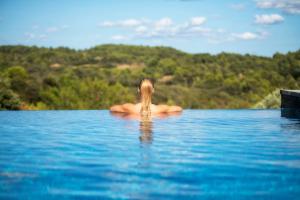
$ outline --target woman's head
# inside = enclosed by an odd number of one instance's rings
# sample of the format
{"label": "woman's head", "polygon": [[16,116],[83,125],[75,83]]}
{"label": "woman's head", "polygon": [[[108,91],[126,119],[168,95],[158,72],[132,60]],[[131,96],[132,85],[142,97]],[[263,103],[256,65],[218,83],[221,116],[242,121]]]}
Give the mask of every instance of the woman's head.
{"label": "woman's head", "polygon": [[149,79],[145,79],[147,78],[143,79],[140,82],[139,87],[139,91],[142,97],[142,95],[149,95],[151,96],[154,91],[154,87],[152,81]]}
{"label": "woman's head", "polygon": [[139,90],[141,98],[141,111],[140,111],[142,115],[147,115],[147,116],[151,114],[150,105],[151,107],[151,98],[154,91],[153,83],[148,79],[142,79],[139,85]]}

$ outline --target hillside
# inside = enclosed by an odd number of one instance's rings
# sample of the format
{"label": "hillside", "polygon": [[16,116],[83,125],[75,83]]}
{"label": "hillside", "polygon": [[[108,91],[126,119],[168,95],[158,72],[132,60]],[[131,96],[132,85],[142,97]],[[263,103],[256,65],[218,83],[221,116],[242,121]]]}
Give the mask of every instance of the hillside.
{"label": "hillside", "polygon": [[155,82],[155,93],[153,103],[179,104],[185,108],[251,108],[261,101],[269,94],[279,88],[300,89],[300,50],[286,54],[276,54],[271,58],[252,55],[243,55],[228,53],[222,53],[217,55],[203,54],[190,54],[166,47],[131,46],[126,45],[102,45],[83,50],[75,50],[63,47],[57,48],[48,48],[21,46],[0,46],[0,109],[106,109],[112,104],[136,101],[137,93],[136,87],[140,79],[144,77],[152,78]]}

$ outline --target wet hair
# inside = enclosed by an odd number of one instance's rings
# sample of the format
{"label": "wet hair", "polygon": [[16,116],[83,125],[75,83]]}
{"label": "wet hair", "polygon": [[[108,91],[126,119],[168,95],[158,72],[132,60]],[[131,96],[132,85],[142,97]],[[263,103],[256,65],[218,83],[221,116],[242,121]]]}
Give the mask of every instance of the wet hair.
{"label": "wet hair", "polygon": [[146,79],[142,79],[139,85],[140,94],[141,100],[141,108],[140,112],[142,116],[150,116],[151,114],[151,108],[150,110],[151,103],[151,99],[153,91],[153,85],[152,80],[144,78]]}
{"label": "wet hair", "polygon": [[152,85],[153,89],[154,87],[154,81],[152,79],[148,78],[144,78],[142,79],[141,79],[138,85],[138,89],[141,90],[142,83],[147,80],[148,81],[150,81]]}

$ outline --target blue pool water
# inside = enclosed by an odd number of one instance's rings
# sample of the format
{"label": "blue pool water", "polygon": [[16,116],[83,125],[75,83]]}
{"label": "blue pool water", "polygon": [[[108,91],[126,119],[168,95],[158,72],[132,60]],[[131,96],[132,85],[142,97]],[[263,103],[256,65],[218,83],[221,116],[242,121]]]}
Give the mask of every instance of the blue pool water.
{"label": "blue pool water", "polygon": [[93,199],[215,199],[299,199],[300,195],[300,121],[280,117],[280,110],[185,110],[181,115],[145,122],[113,116],[107,111],[0,111],[0,199],[66,199],[73,198],[80,199],[84,198]]}

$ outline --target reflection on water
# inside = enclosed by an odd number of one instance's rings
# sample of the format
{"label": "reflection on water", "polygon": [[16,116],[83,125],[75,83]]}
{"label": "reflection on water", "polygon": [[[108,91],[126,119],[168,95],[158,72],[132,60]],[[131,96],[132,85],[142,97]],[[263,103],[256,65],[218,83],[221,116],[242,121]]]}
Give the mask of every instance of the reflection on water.
{"label": "reflection on water", "polygon": [[153,119],[155,118],[164,119],[162,118],[167,118],[173,116],[177,116],[181,115],[181,112],[167,113],[156,114],[155,116],[140,116],[140,115],[124,113],[110,112],[113,116],[127,120],[133,119],[134,120],[139,120],[140,122],[139,126],[140,134],[139,138],[141,142],[146,143],[151,143],[153,140]]}
{"label": "reflection on water", "polygon": [[296,133],[294,134],[299,134],[300,128],[300,119],[294,119],[296,118],[291,119],[287,118],[283,118],[283,121],[281,121],[280,126],[281,129],[280,130],[281,133],[287,133],[291,134]]}
{"label": "reflection on water", "polygon": [[289,118],[300,119],[300,109],[292,108],[281,108],[281,116],[284,117]]}
{"label": "reflection on water", "polygon": [[142,117],[142,119],[140,121],[140,137],[139,137],[141,142],[150,143],[151,143],[153,139],[152,135],[153,133],[152,129],[153,127],[153,123],[151,118],[146,117]]}
{"label": "reflection on water", "polygon": [[171,117],[164,115],[150,119],[143,119],[137,116],[115,113],[110,114],[107,110],[91,111],[0,111],[0,199],[42,199],[46,196],[55,199],[84,199],[88,198],[97,199],[212,199],[249,199],[253,197],[259,199],[299,199],[300,193],[300,120],[281,117],[279,110],[185,110],[180,117]]}

